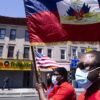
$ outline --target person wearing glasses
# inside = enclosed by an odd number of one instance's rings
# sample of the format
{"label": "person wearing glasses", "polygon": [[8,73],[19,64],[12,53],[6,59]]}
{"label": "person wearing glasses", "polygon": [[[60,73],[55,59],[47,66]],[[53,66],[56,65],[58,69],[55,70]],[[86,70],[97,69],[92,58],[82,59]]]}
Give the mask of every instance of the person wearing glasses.
{"label": "person wearing glasses", "polygon": [[60,68],[56,68],[53,72],[51,80],[54,85],[54,86],[53,90],[49,93],[48,98],[46,97],[44,92],[43,91],[42,85],[38,83],[37,82],[36,87],[40,97],[40,100],[76,100],[76,94],[74,88],[71,84],[67,82],[67,72],[65,68],[61,67]]}
{"label": "person wearing glasses", "polygon": [[80,59],[80,61],[78,65],[78,69],[77,67],[75,75],[76,79],[76,80],[78,83],[79,87],[86,89],[84,90],[86,91],[82,93],[78,98],[78,100],[100,100],[100,52],[98,51],[90,51],[92,52],[88,52],[82,55]]}

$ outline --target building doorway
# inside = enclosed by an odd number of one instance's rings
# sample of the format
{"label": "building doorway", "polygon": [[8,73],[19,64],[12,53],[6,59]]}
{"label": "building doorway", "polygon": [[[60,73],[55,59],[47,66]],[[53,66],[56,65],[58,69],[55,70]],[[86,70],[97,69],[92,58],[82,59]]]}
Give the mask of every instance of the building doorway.
{"label": "building doorway", "polygon": [[25,71],[23,77],[23,88],[29,88],[30,86],[30,71]]}

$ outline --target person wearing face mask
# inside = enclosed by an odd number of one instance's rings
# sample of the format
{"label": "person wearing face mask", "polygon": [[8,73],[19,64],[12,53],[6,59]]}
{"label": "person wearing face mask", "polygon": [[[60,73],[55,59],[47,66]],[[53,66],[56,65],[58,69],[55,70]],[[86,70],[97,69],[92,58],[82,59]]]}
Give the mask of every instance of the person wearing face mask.
{"label": "person wearing face mask", "polygon": [[78,84],[80,87],[85,89],[85,92],[81,94],[78,98],[78,100],[100,100],[100,52],[98,51],[93,51],[89,52],[85,54],[84,53],[80,59],[80,63],[78,65],[78,69],[77,67],[75,75],[76,79],[76,80],[78,83]]}
{"label": "person wearing face mask", "polygon": [[89,72],[85,70],[83,70],[79,68],[78,69],[77,67],[75,76],[78,87],[79,88],[84,88],[87,89],[90,85],[91,87],[92,82],[87,79],[88,74]]}
{"label": "person wearing face mask", "polygon": [[52,91],[49,93],[48,98],[46,97],[45,96],[42,90],[42,89],[41,85],[37,84],[37,86],[36,84],[38,92],[40,96],[40,100],[76,100],[76,94],[74,89],[71,84],[70,85],[67,81],[67,72],[65,68],[61,67],[62,68],[56,68],[54,71],[51,79],[53,84],[55,84],[55,85]]}
{"label": "person wearing face mask", "polygon": [[53,89],[54,87],[54,85],[52,82],[52,78],[51,80],[52,76],[52,72],[50,73],[48,73],[47,76],[47,98],[49,94]]}

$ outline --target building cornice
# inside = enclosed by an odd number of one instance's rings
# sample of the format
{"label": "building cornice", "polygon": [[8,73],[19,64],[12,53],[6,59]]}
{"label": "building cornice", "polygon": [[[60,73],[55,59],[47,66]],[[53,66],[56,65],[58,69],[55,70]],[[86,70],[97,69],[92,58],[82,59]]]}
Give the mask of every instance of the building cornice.
{"label": "building cornice", "polygon": [[15,25],[22,25],[26,26],[27,25],[26,22],[26,18],[18,18],[10,17],[0,16],[0,24],[4,24]]}

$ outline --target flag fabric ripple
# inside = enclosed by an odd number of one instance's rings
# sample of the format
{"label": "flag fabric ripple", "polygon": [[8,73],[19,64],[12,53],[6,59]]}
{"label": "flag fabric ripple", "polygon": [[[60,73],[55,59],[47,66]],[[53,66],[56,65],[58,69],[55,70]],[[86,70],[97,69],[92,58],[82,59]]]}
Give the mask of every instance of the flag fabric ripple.
{"label": "flag fabric ripple", "polygon": [[30,36],[30,42],[35,45],[41,44],[44,43],[62,43],[70,40],[71,41],[100,41],[100,0],[24,0],[25,8],[26,15],[28,28]]}
{"label": "flag fabric ripple", "polygon": [[35,55],[36,65],[38,68],[54,68],[59,67],[59,64],[55,61],[48,57],[43,55],[44,54],[41,54],[35,51]]}

